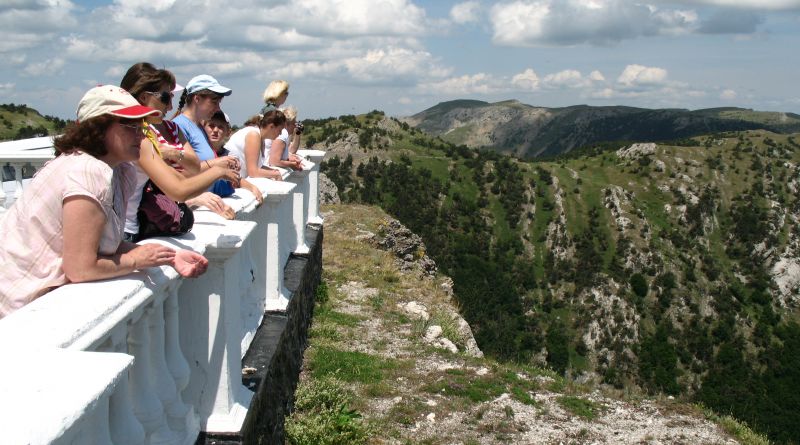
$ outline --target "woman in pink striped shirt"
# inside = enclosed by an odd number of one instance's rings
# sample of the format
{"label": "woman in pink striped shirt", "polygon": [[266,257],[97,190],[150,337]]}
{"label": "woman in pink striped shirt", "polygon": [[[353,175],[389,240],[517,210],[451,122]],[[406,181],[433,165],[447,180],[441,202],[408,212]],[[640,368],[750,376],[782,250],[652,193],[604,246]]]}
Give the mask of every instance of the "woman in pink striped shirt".
{"label": "woman in pink striped shirt", "polygon": [[86,93],[78,106],[77,123],[54,141],[56,157],[41,168],[0,223],[0,319],[51,290],[67,283],[90,281],[121,276],[137,270],[155,266],[172,265],[182,276],[193,277],[204,273],[208,263],[203,256],[191,251],[174,249],[156,244],[137,245],[122,240],[126,202],[136,184],[131,161],[138,159],[142,137],[142,118],[161,114],[158,110],[140,105],[126,90],[113,86],[98,86]]}

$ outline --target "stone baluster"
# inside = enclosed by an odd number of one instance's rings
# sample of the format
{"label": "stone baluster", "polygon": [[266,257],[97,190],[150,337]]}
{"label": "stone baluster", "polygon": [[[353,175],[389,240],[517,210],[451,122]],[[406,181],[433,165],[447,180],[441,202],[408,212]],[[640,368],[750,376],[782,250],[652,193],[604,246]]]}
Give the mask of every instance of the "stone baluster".
{"label": "stone baluster", "polygon": [[190,444],[194,442],[194,437],[187,436],[192,432],[190,428],[190,410],[182,401],[173,375],[167,364],[166,345],[167,339],[164,310],[164,303],[169,297],[169,291],[156,295],[152,306],[149,310],[148,322],[150,338],[150,355],[152,362],[152,383],[166,413],[168,426],[183,443]]}
{"label": "stone baluster", "polygon": [[170,415],[174,418],[179,418],[181,411],[185,413],[182,420],[182,425],[176,427],[180,431],[187,431],[187,439],[199,431],[199,422],[193,407],[187,406],[183,401],[180,395],[189,383],[190,377],[190,368],[180,347],[180,328],[177,284],[167,289],[167,297],[164,303],[165,333],[165,351],[167,368],[174,381],[176,396],[171,407]]}
{"label": "stone baluster", "polygon": [[7,198],[6,196],[4,183],[5,181],[5,164],[0,162],[0,215],[5,212],[7,207],[6,202]]}
{"label": "stone baluster", "polygon": [[[143,445],[146,437],[144,429],[134,413],[129,384],[130,368],[124,377],[119,380],[116,390],[111,394],[109,402],[109,422],[111,442],[116,445]],[[106,344],[97,348],[97,352],[127,353],[128,349],[127,339],[129,324],[123,322],[115,327],[109,334]]]}
{"label": "stone baluster", "polygon": [[265,220],[259,223],[266,226],[266,295],[264,307],[266,311],[282,311],[287,308],[289,292],[285,287],[283,278],[284,268],[291,252],[288,234],[293,232],[291,195],[296,185],[285,181],[278,182],[260,178],[249,179],[258,186],[264,193]]}
{"label": "stone baluster", "polygon": [[160,444],[174,444],[180,442],[180,438],[169,429],[167,423],[163,405],[157,394],[152,376],[154,375],[153,362],[151,355],[151,340],[149,325],[149,318],[153,316],[153,306],[144,309],[144,314],[132,324],[128,337],[129,353],[134,356],[135,360],[130,380],[134,411],[137,417],[145,428],[148,443],[153,445]]}
{"label": "stone baluster", "polygon": [[308,208],[307,204],[308,192],[309,170],[293,171],[288,180],[296,186],[292,194],[292,225],[293,229],[289,234],[290,238],[293,242],[292,254],[304,255],[309,253],[310,249],[305,240],[305,228]]}
{"label": "stone baluster", "polygon": [[[202,431],[222,434],[238,432],[241,427],[253,394],[242,385],[241,375],[241,292],[238,275],[243,267],[242,248],[257,223],[246,221],[221,221],[223,237],[216,233],[209,238],[205,254],[209,261],[207,272],[197,279],[185,281],[179,290],[181,326],[187,326],[186,336],[181,337],[181,345],[188,358],[192,372],[189,384],[184,392],[184,400],[196,407]],[[200,229],[195,234],[199,240],[206,241],[205,235],[213,235]]]}
{"label": "stone baluster", "polygon": [[326,152],[319,150],[298,150],[298,154],[305,157],[315,164],[310,170],[309,177],[308,212],[308,224],[314,224],[321,225],[324,221],[319,212],[319,182],[320,164],[324,157]]}

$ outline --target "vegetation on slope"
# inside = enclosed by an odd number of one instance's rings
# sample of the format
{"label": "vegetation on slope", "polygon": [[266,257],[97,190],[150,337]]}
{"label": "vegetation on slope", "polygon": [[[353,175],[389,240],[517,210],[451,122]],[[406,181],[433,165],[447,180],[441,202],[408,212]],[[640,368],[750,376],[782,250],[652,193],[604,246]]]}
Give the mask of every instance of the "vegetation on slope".
{"label": "vegetation on slope", "polygon": [[39,136],[45,136],[51,134],[56,134],[65,128],[67,121],[48,115],[43,116],[35,110],[24,105],[17,105],[13,104],[0,104],[0,141],[23,139]]}
{"label": "vegetation on slope", "polygon": [[[314,317],[293,413],[286,422],[287,443],[295,445],[422,444],[504,444],[597,443],[636,444],[648,442],[734,444],[728,434],[745,444],[766,444],[764,440],[739,423],[675,400],[648,400],[609,388],[605,391],[572,382],[552,372],[527,365],[503,362],[465,352],[468,341],[456,322],[446,276],[428,276],[417,263],[410,268],[390,252],[377,249],[377,240],[390,225],[380,208],[361,205],[336,205],[322,208],[325,217],[324,282],[318,291]],[[442,335],[460,347],[455,353],[427,339],[429,331],[441,326]],[[408,309],[412,304],[430,314],[427,319]],[[704,419],[715,418],[716,425]]]}
{"label": "vegetation on slope", "polygon": [[349,157],[328,159],[324,167],[346,201],[379,204],[423,238],[442,271],[453,277],[460,310],[473,328],[481,349],[499,359],[548,366],[573,376],[582,374],[620,388],[635,385],[650,391],[691,397],[722,413],[735,415],[782,442],[800,441],[800,415],[796,393],[786,389],[800,383],[800,328],[797,323],[798,284],[778,283],[780,259],[797,258],[799,137],[760,131],[722,133],[680,141],[680,145],[658,145],[652,153],[626,159],[601,147],[567,159],[525,163],[490,152],[472,150],[421,135],[374,114],[327,121],[313,133],[337,136],[354,130],[343,121],[356,121],[362,129],[381,125],[384,133],[351,150]]}

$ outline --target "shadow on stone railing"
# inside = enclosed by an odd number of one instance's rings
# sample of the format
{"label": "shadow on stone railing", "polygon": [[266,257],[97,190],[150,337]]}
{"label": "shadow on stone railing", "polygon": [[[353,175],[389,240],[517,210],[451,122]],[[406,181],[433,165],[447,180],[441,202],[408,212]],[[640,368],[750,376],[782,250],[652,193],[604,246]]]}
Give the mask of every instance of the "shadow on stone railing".
{"label": "shadow on stone railing", "polygon": [[[309,150],[299,152],[310,159],[308,171],[288,174],[284,181],[252,180],[266,196],[260,207],[248,191],[241,189],[225,201],[237,211],[237,219],[230,222],[209,211],[197,210],[193,231],[181,237],[145,240],[199,251],[209,258],[208,272],[196,279],[183,279],[170,267],[152,268],[118,279],[66,285],[47,294],[0,321],[0,441],[5,443],[194,444],[199,438],[223,437],[235,443],[282,443],[284,414],[291,402],[313,304],[313,295],[321,273],[322,220],[318,213],[317,168],[325,152]],[[243,377],[243,358],[251,369]],[[0,154],[0,164],[15,161]]]}

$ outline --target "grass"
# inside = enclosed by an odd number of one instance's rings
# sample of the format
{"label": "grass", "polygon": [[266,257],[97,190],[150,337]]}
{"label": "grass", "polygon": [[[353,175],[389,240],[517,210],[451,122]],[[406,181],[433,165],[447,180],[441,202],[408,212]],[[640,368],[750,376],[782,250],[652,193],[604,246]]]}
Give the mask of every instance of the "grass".
{"label": "grass", "polygon": [[602,405],[587,399],[573,396],[560,396],[557,400],[560,405],[567,411],[579,417],[581,417],[587,420],[594,420],[603,409]]}
{"label": "grass", "polygon": [[699,406],[707,419],[716,423],[725,431],[729,434],[734,437],[744,445],[770,445],[771,443],[766,436],[755,432],[745,423],[727,415],[721,416],[717,414],[712,410],[701,406]]}
{"label": "grass", "polygon": [[505,393],[509,393],[514,399],[526,404],[534,405],[537,403],[529,393],[538,390],[538,384],[534,381],[519,378],[515,372],[509,371],[490,372],[482,376],[477,375],[472,372],[459,369],[450,369],[434,377],[433,381],[423,385],[422,390],[428,393],[459,397],[474,403],[485,402],[496,398]]}
{"label": "grass", "polygon": [[360,352],[348,351],[328,346],[319,346],[311,350],[309,367],[314,378],[335,377],[346,382],[358,382],[366,384],[378,383],[394,371],[400,369],[402,364],[398,361]]}
{"label": "grass", "polygon": [[331,445],[348,444],[357,445],[366,443],[372,432],[369,427],[364,423],[361,415],[350,407],[353,401],[354,395],[346,386],[336,379],[323,379],[300,383],[295,395],[295,410],[286,421],[286,432],[287,442],[292,445]]}

